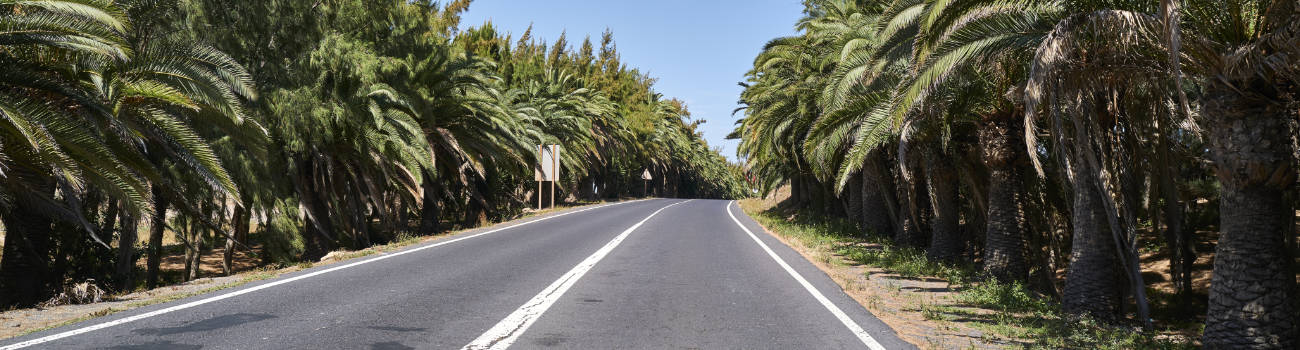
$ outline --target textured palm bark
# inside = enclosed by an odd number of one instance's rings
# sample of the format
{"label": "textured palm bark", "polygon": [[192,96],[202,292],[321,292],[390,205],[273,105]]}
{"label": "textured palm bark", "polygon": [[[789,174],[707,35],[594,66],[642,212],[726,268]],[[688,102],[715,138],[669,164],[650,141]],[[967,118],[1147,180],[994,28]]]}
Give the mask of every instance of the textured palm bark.
{"label": "textured palm bark", "polygon": [[983,259],[983,271],[1003,281],[1024,280],[1028,275],[1028,267],[1025,252],[1025,220],[1021,192],[1023,178],[1018,163],[1022,161],[1023,149],[1022,130],[1010,112],[986,118],[980,132],[983,160],[989,171],[988,201]]}
{"label": "textured palm bark", "polygon": [[964,248],[964,242],[959,225],[958,180],[952,158],[946,156],[939,150],[928,150],[925,155],[927,181],[929,185],[930,202],[932,210],[930,246],[927,251],[928,257],[941,261],[954,261],[961,255]]}
{"label": "textured palm bark", "polygon": [[885,236],[890,234],[894,231],[892,221],[894,216],[892,212],[894,207],[883,188],[893,188],[885,184],[885,178],[881,175],[884,170],[878,166],[878,162],[869,162],[862,170],[861,193],[863,230],[869,235]]}
{"label": "textured palm bark", "polygon": [[[1203,343],[1208,348],[1294,349],[1300,346],[1298,324],[1297,293],[1291,255],[1287,248],[1287,236],[1294,234],[1294,212],[1287,197],[1294,189],[1296,173],[1286,113],[1276,97],[1255,95],[1243,96],[1221,82],[1211,80],[1202,101],[1203,115],[1209,120],[1210,148],[1221,187],[1221,215],[1220,236],[1216,250]],[[1267,86],[1268,82],[1236,82],[1237,87]]]}
{"label": "textured palm bark", "polygon": [[1123,276],[1112,233],[1104,208],[1094,173],[1081,164],[1075,162],[1072,168],[1074,199],[1072,215],[1073,237],[1070,259],[1063,292],[1062,309],[1067,313],[1075,315],[1087,315],[1102,321],[1114,321],[1118,315],[1121,300]]}

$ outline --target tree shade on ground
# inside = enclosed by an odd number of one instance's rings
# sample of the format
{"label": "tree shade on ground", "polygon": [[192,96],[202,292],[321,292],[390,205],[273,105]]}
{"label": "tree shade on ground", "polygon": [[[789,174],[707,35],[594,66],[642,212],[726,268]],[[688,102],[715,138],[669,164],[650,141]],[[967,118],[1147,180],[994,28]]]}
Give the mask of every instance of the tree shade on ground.
{"label": "tree shade on ground", "polygon": [[[1142,241],[1162,241],[1184,314],[1204,317],[1203,344],[1208,348],[1294,348],[1300,344],[1300,313],[1296,285],[1296,157],[1297,79],[1300,75],[1300,5],[1295,1],[1122,1],[996,0],[952,1],[807,0],[798,35],[773,39],[756,58],[741,97],[743,117],[730,137],[741,140],[739,154],[765,194],[786,183],[794,190],[787,207],[840,215],[860,224],[863,233],[889,237],[900,245],[924,247],[933,259],[979,264],[988,278],[1025,283],[1058,300],[1064,312],[1112,323],[1151,324],[1151,311],[1139,258]],[[1213,255],[1213,278],[1206,296],[1193,295],[1191,271],[1198,255]],[[1213,252],[1195,250],[1196,236],[1216,233],[1219,242]],[[1209,306],[1196,310],[1199,297]]]}

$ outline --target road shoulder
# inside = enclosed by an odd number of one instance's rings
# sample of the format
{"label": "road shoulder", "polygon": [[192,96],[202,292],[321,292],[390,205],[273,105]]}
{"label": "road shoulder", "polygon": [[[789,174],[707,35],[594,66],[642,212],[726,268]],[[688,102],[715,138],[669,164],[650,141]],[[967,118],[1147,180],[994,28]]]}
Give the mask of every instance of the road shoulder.
{"label": "road shoulder", "polygon": [[300,271],[347,262],[357,261],[377,254],[383,254],[418,248],[425,245],[466,236],[585,209],[601,205],[623,203],[631,201],[619,201],[587,204],[529,213],[513,220],[496,223],[476,228],[418,237],[356,251],[339,251],[331,252],[316,263],[306,262],[279,268],[264,267],[227,276],[202,278],[180,284],[161,287],[108,298],[103,302],[17,309],[0,312],[0,340],[6,340],[68,325],[84,322],[119,313],[144,307],[217,292],[246,285],[254,282],[276,278]]}
{"label": "road shoulder", "polygon": [[927,319],[927,309],[933,305],[950,304],[955,294],[955,288],[942,279],[906,278],[879,268],[857,264],[835,253],[836,247],[833,242],[812,242],[801,240],[797,236],[774,230],[755,218],[756,213],[768,209],[771,203],[751,199],[739,201],[739,205],[750,218],[768,235],[794,250],[818,269],[825,273],[846,294],[893,330],[899,338],[920,348],[931,349],[999,348],[1014,346],[1013,342],[1001,341],[980,330],[954,322]]}

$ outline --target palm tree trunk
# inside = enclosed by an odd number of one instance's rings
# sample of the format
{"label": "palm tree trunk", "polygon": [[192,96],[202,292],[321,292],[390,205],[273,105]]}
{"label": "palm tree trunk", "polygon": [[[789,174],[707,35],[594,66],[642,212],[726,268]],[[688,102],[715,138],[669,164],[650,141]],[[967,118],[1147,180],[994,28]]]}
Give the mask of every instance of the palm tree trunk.
{"label": "palm tree trunk", "polygon": [[233,222],[234,235],[237,241],[242,244],[247,248],[250,244],[248,240],[248,232],[249,234],[252,219],[251,216],[252,212],[248,208],[249,204],[243,204],[236,208],[235,216]]}
{"label": "palm tree trunk", "polygon": [[100,237],[111,237],[112,233],[117,225],[117,220],[119,216],[119,212],[118,201],[110,199],[105,215],[103,223],[99,227],[99,231]]}
{"label": "palm tree trunk", "polygon": [[[4,254],[0,261],[0,306],[30,306],[47,299],[55,282],[50,277],[51,219],[31,206],[20,202],[9,210],[0,215],[4,222],[5,234]],[[54,180],[42,178],[35,189],[41,193],[54,194]]]}
{"label": "palm tree trunk", "polygon": [[197,279],[201,270],[202,258],[204,247],[204,229],[198,224],[198,220],[194,220],[193,226],[193,235],[191,240],[193,251],[190,256],[192,260],[190,264],[191,269],[188,270],[187,280],[190,281]]}
{"label": "palm tree trunk", "polygon": [[801,181],[797,176],[789,178],[790,188],[790,195],[785,202],[788,208],[798,208],[802,205],[803,193],[803,186]]}
{"label": "palm tree trunk", "polygon": [[303,260],[314,261],[323,257],[335,248],[335,241],[337,234],[324,199],[321,195],[323,188],[328,188],[327,184],[320,182],[313,165],[314,162],[311,157],[306,157],[305,165],[300,166],[301,175],[299,192],[301,196],[300,201],[306,221],[302,233],[304,240]]}
{"label": "palm tree trunk", "polygon": [[930,148],[925,152],[926,174],[929,185],[930,201],[932,209],[931,239],[927,255],[932,259],[951,262],[956,260],[962,253],[964,246],[959,224],[958,183],[953,160],[943,154],[942,150]]}
{"label": "palm tree trunk", "polygon": [[1024,280],[1028,275],[1028,267],[1025,252],[1025,222],[1022,199],[1020,192],[1023,188],[1021,171],[1018,165],[1023,154],[1023,132],[1012,111],[986,117],[980,131],[980,137],[983,148],[982,158],[989,171],[988,203],[983,254],[983,271],[1003,281]]}
{"label": "palm tree trunk", "polygon": [[222,271],[223,275],[228,276],[233,273],[232,269],[233,257],[235,245],[233,237],[226,237],[225,243],[223,247],[222,266]]}
{"label": "palm tree trunk", "polygon": [[860,227],[864,228],[863,201],[862,181],[863,175],[858,174],[851,177],[845,185],[842,194],[846,199],[846,213],[849,219]]}
{"label": "palm tree trunk", "polygon": [[928,205],[928,193],[925,188],[924,178],[925,174],[918,157],[913,156],[906,159],[906,166],[910,176],[906,178],[902,178],[899,197],[902,205],[901,217],[899,219],[901,226],[895,237],[895,241],[900,245],[914,247],[925,247],[925,231],[922,218]]}
{"label": "palm tree trunk", "polygon": [[135,245],[137,240],[138,224],[135,218],[127,211],[121,212],[121,229],[119,233],[118,251],[116,265],[116,273],[118,281],[118,288],[119,292],[123,292],[131,290],[134,286],[135,282]]}
{"label": "palm tree trunk", "polygon": [[240,204],[235,206],[231,221],[231,225],[233,229],[232,237],[228,237],[226,250],[223,259],[223,266],[226,270],[227,275],[232,274],[233,264],[233,257],[236,246],[235,242],[246,247],[249,245],[247,238],[250,224],[250,210],[247,209],[247,204]]}
{"label": "palm tree trunk", "polygon": [[[436,179],[431,172],[424,173],[424,183],[422,187],[423,196],[421,212],[421,222],[419,232],[425,235],[436,234],[439,230],[439,222],[441,214],[437,193],[439,189]],[[542,194],[539,191],[538,196]]]}
{"label": "palm tree trunk", "polygon": [[1074,206],[1072,211],[1073,231],[1072,251],[1063,293],[1062,308],[1066,313],[1089,316],[1104,321],[1114,321],[1118,315],[1120,304],[1122,276],[1116,248],[1108,220],[1103,208],[1102,199],[1096,183],[1097,179],[1092,171],[1081,162],[1074,162],[1071,168],[1073,175]]}
{"label": "palm tree trunk", "polygon": [[203,240],[203,236],[200,229],[197,218],[191,218],[188,223],[188,229],[186,233],[186,264],[184,280],[189,281],[196,279],[200,268]]}
{"label": "palm tree trunk", "polygon": [[[1167,135],[1162,135],[1156,137],[1157,172],[1153,172],[1151,180],[1159,193],[1154,195],[1163,201],[1163,212],[1165,227],[1165,236],[1170,263],[1170,272],[1176,291],[1185,302],[1190,301],[1191,283],[1191,268],[1196,258],[1191,242],[1191,237],[1184,228],[1185,216],[1183,205],[1176,183],[1178,163],[1169,155],[1169,143],[1166,139]],[[1155,213],[1153,207],[1152,220],[1161,216]]]}
{"label": "palm tree trunk", "polygon": [[152,194],[154,202],[154,215],[151,220],[146,273],[146,283],[148,288],[153,288],[158,285],[158,281],[162,248],[162,243],[164,231],[166,224],[166,212],[169,204],[160,187],[156,184],[152,186]]}
{"label": "palm tree trunk", "polygon": [[1288,236],[1295,234],[1293,209],[1287,199],[1294,190],[1296,175],[1291,138],[1284,103],[1277,103],[1275,97],[1258,95],[1242,96],[1235,88],[1267,86],[1270,82],[1245,81],[1230,85],[1211,79],[1202,100],[1203,115],[1209,120],[1210,148],[1216,172],[1221,183],[1220,236],[1215,255],[1214,270],[1209,293],[1209,304],[1203,341],[1206,348],[1265,348],[1294,349],[1300,346],[1300,312],[1297,308],[1297,295],[1293,260],[1287,245]]}
{"label": "palm tree trunk", "polygon": [[867,235],[888,236],[893,234],[895,226],[895,219],[899,216],[896,212],[899,207],[896,200],[893,196],[894,187],[890,177],[886,177],[891,175],[881,152],[877,151],[873,155],[869,155],[868,160],[862,171],[862,203],[863,227]]}

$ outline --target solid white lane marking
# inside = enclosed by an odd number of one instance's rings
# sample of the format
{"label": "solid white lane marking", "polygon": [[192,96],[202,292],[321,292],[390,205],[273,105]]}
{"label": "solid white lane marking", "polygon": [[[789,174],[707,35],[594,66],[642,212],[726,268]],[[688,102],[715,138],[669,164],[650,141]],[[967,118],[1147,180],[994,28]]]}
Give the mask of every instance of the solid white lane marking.
{"label": "solid white lane marking", "polygon": [[420,251],[530,224],[568,215],[610,206],[640,201],[612,203],[562,213],[475,234],[448,240],[425,246],[383,255],[369,259],[285,279],[204,299],[162,309],[142,314],[72,330],[44,337],[0,347],[0,350],[15,350],[93,331],[140,320],[176,311],[186,309],[293,282],[332,272]]}
{"label": "solid white lane marking", "polygon": [[571,287],[584,275],[634,231],[641,226],[651,218],[670,207],[692,201],[686,200],[663,207],[627,229],[593,254],[580,263],[486,332],[462,348],[475,350],[484,349],[506,349],[512,344],[560,298]]}
{"label": "solid white lane marking", "polygon": [[845,326],[857,336],[862,343],[872,350],[885,350],[883,346],[877,342],[874,338],[837,306],[833,303],[781,258],[767,245],[749,229],[738,220],[731,210],[731,204],[737,202],[731,201],[724,207],[733,221],[745,232],[773,259],[789,274],[797,281],[816,299],[826,308]]}

